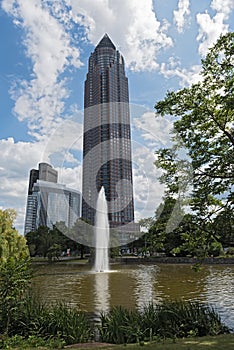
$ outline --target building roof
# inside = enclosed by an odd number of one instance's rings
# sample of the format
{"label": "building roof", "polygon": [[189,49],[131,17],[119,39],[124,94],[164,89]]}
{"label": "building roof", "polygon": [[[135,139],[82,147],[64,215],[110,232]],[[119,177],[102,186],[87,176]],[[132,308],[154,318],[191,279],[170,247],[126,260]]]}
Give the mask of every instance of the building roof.
{"label": "building roof", "polygon": [[107,34],[105,34],[96,47],[97,48],[102,48],[106,47],[111,48],[115,50],[116,48],[115,46]]}

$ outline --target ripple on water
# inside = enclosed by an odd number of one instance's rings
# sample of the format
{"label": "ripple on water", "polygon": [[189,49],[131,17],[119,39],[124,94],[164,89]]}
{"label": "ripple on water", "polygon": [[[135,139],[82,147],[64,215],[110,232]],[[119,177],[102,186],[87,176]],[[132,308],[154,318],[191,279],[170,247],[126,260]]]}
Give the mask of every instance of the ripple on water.
{"label": "ripple on water", "polygon": [[81,310],[92,312],[108,311],[112,306],[121,305],[125,307],[142,309],[141,308],[150,302],[159,303],[163,300],[167,299],[174,300],[193,300],[207,302],[213,306],[220,314],[223,321],[230,327],[234,329],[234,266],[204,266],[200,272],[196,272],[188,265],[174,265],[170,264],[150,265],[145,265],[113,265],[111,271],[107,273],[95,273],[85,266],[50,266],[42,267],[37,269],[37,275],[34,279],[34,287],[41,299],[47,302],[52,302],[62,300],[80,308]]}

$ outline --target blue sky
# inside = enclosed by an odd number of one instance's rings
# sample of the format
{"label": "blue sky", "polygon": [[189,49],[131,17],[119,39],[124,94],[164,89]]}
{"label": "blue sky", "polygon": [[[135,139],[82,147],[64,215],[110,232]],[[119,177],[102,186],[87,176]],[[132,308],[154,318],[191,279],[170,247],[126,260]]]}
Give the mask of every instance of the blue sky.
{"label": "blue sky", "polygon": [[83,85],[87,71],[88,57],[104,34],[108,34],[125,59],[126,71],[129,81],[131,112],[136,218],[152,216],[163,195],[163,187],[158,182],[159,171],[154,167],[155,150],[159,147],[168,145],[172,123],[172,119],[154,119],[154,104],[164,97],[167,90],[177,90],[199,80],[200,64],[201,58],[205,56],[209,47],[216,41],[221,33],[233,31],[234,19],[234,0],[140,0],[1,0],[0,11],[0,114],[1,118],[0,139],[0,208],[14,208],[18,214],[15,224],[22,234],[23,229],[29,171],[43,161],[50,162],[59,172],[59,181],[71,187],[81,190],[82,159]]}

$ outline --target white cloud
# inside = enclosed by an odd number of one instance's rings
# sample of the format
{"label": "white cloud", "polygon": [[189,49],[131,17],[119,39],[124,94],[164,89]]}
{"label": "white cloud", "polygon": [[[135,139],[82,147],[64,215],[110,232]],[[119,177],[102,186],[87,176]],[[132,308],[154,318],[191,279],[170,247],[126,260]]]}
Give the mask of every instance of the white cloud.
{"label": "white cloud", "polygon": [[69,0],[68,3],[72,5],[72,10],[74,15],[73,19],[77,21],[85,27],[88,38],[95,46],[106,31],[117,45],[121,45],[119,48],[124,56],[128,67],[137,71],[144,70],[158,69],[157,56],[158,52],[164,48],[168,48],[173,45],[172,40],[166,33],[169,24],[165,21],[161,24],[157,19],[153,7],[152,0],[146,0],[142,1],[134,0],[122,0],[118,1],[114,0],[99,0],[95,1],[87,0],[81,0],[78,2],[75,0]]}
{"label": "white cloud", "polygon": [[61,74],[71,65],[77,68],[81,66],[78,49],[72,46],[70,38],[64,23],[62,23],[50,13],[50,9],[47,5],[46,1],[34,0],[29,1],[21,0],[12,1],[2,0],[2,8],[10,15],[12,15],[15,23],[24,29],[26,36],[24,42],[27,55],[32,60],[32,78],[28,81],[24,80],[16,83],[11,92],[13,97],[16,101],[14,110],[20,121],[26,120],[33,136],[41,135],[46,133],[48,129],[53,128],[60,120],[60,116],[64,109],[64,101],[68,96],[65,79],[61,79]]}
{"label": "white cloud", "polygon": [[[45,146],[43,153],[43,158],[48,159],[55,153],[61,153],[62,158],[67,154],[71,155],[70,151],[76,150],[80,151],[83,147],[82,140],[83,142],[83,125],[73,119],[66,119],[61,122],[54,131],[51,130],[50,136],[41,137],[41,140],[44,140]],[[61,160],[65,161],[65,157]],[[78,161],[74,159],[74,163]]]}
{"label": "white cloud", "polygon": [[190,15],[190,8],[189,10],[190,1],[188,0],[178,0],[178,10],[174,10],[173,13],[174,17],[174,21],[178,30],[180,33],[183,32],[185,26],[188,20],[188,16]]}
{"label": "white cloud", "polygon": [[[80,140],[77,144],[74,140],[73,145],[69,144],[69,139],[66,133],[68,131],[74,130],[74,137],[76,129],[74,124],[70,123],[68,124],[67,129],[63,129],[64,135],[60,132],[56,137],[56,141],[53,145],[54,148],[51,148],[49,154],[48,146],[44,141],[32,143],[28,142],[15,142],[13,138],[4,139],[0,140],[0,151],[1,155],[0,162],[0,194],[0,208],[14,208],[17,212],[17,219],[15,224],[20,233],[23,233],[24,220],[25,214],[29,175],[30,169],[38,167],[38,163],[45,161],[50,162],[50,158],[53,152],[60,152],[63,159],[65,161],[69,155],[71,150],[80,149]],[[65,184],[69,187],[76,189],[81,190],[81,163],[71,168],[66,168],[61,162],[61,166],[56,168],[59,174],[59,181]],[[59,134],[65,142],[60,148],[59,144]],[[77,164],[77,160],[73,159],[75,164]]]}
{"label": "white cloud", "polygon": [[177,77],[180,79],[179,83],[181,87],[189,86],[195,83],[196,83],[202,79],[201,74],[200,76],[201,66],[199,65],[194,65],[187,69],[185,68],[181,68],[179,65],[174,67],[171,67],[171,65],[166,63],[162,63],[160,67],[160,73],[166,78]]}
{"label": "white cloud", "polygon": [[230,14],[234,8],[234,0],[225,0],[221,1],[217,0],[212,0],[210,7],[217,13],[212,17],[206,10],[206,13],[198,13],[196,17],[199,28],[199,32],[197,38],[198,41],[200,41],[199,49],[199,53],[204,56],[206,55],[207,51],[217,40],[222,33],[226,33],[229,29],[229,25],[226,23],[228,19]]}
{"label": "white cloud", "polygon": [[216,42],[219,37],[221,33],[224,33],[228,31],[228,25],[223,23],[224,19],[224,14],[220,13],[216,14],[212,19],[208,13],[204,13],[206,14],[197,14],[197,23],[198,23],[200,27],[199,29],[199,33],[196,40],[201,41],[201,42],[199,46],[199,53],[203,56],[207,55],[206,54],[208,49]]}
{"label": "white cloud", "polygon": [[141,131],[141,136],[142,140],[149,141],[150,141],[151,146],[156,147],[154,146],[160,147],[168,145],[170,133],[173,127],[172,123],[165,118],[158,116],[156,117],[156,113],[152,111],[148,111],[143,114],[140,118],[134,118],[132,123],[133,127],[136,127],[136,129]]}
{"label": "white cloud", "polygon": [[82,166],[80,165],[75,166],[77,167],[72,168],[68,168],[64,167],[55,169],[58,170],[59,176],[59,182],[62,183],[66,184],[66,186],[70,188],[79,190],[81,193],[82,189]]}
{"label": "white cloud", "polygon": [[23,231],[24,217],[28,183],[29,171],[30,169],[36,167],[40,159],[44,145],[40,143],[15,142],[13,138],[9,138],[7,139],[0,140],[0,151],[1,155],[0,162],[0,190],[1,194],[0,205],[3,208],[12,208],[16,210],[18,215],[15,224],[22,234]]}
{"label": "white cloud", "polygon": [[160,204],[163,194],[164,190],[164,186],[160,184],[158,179],[160,175],[160,171],[156,167],[154,164],[156,157],[152,151],[152,150],[133,141],[133,182],[134,190],[135,212],[136,220],[147,217],[152,216],[156,208]]}
{"label": "white cloud", "polygon": [[164,186],[159,182],[159,178],[161,172],[154,164],[156,157],[155,151],[163,147],[169,147],[171,144],[170,140],[172,125],[170,121],[165,118],[155,116],[155,112],[151,111],[147,111],[137,117],[133,118],[132,125],[133,129],[132,136],[133,170],[133,174],[134,196],[136,212],[135,214],[137,219],[148,217],[153,215],[156,208],[162,200],[164,190]]}
{"label": "white cloud", "polygon": [[234,0],[221,0],[223,1],[217,0],[212,0],[211,4],[211,8],[218,12],[220,12],[224,14],[225,16],[225,18],[227,18],[234,8]]}

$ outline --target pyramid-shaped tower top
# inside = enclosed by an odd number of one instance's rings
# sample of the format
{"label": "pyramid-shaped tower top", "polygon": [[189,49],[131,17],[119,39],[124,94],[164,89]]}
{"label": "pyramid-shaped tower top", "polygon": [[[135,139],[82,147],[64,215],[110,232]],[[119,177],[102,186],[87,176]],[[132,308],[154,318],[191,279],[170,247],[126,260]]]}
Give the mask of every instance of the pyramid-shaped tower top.
{"label": "pyramid-shaped tower top", "polygon": [[96,47],[97,48],[105,48],[103,47],[111,48],[115,50],[116,48],[115,46],[107,34],[105,34]]}

